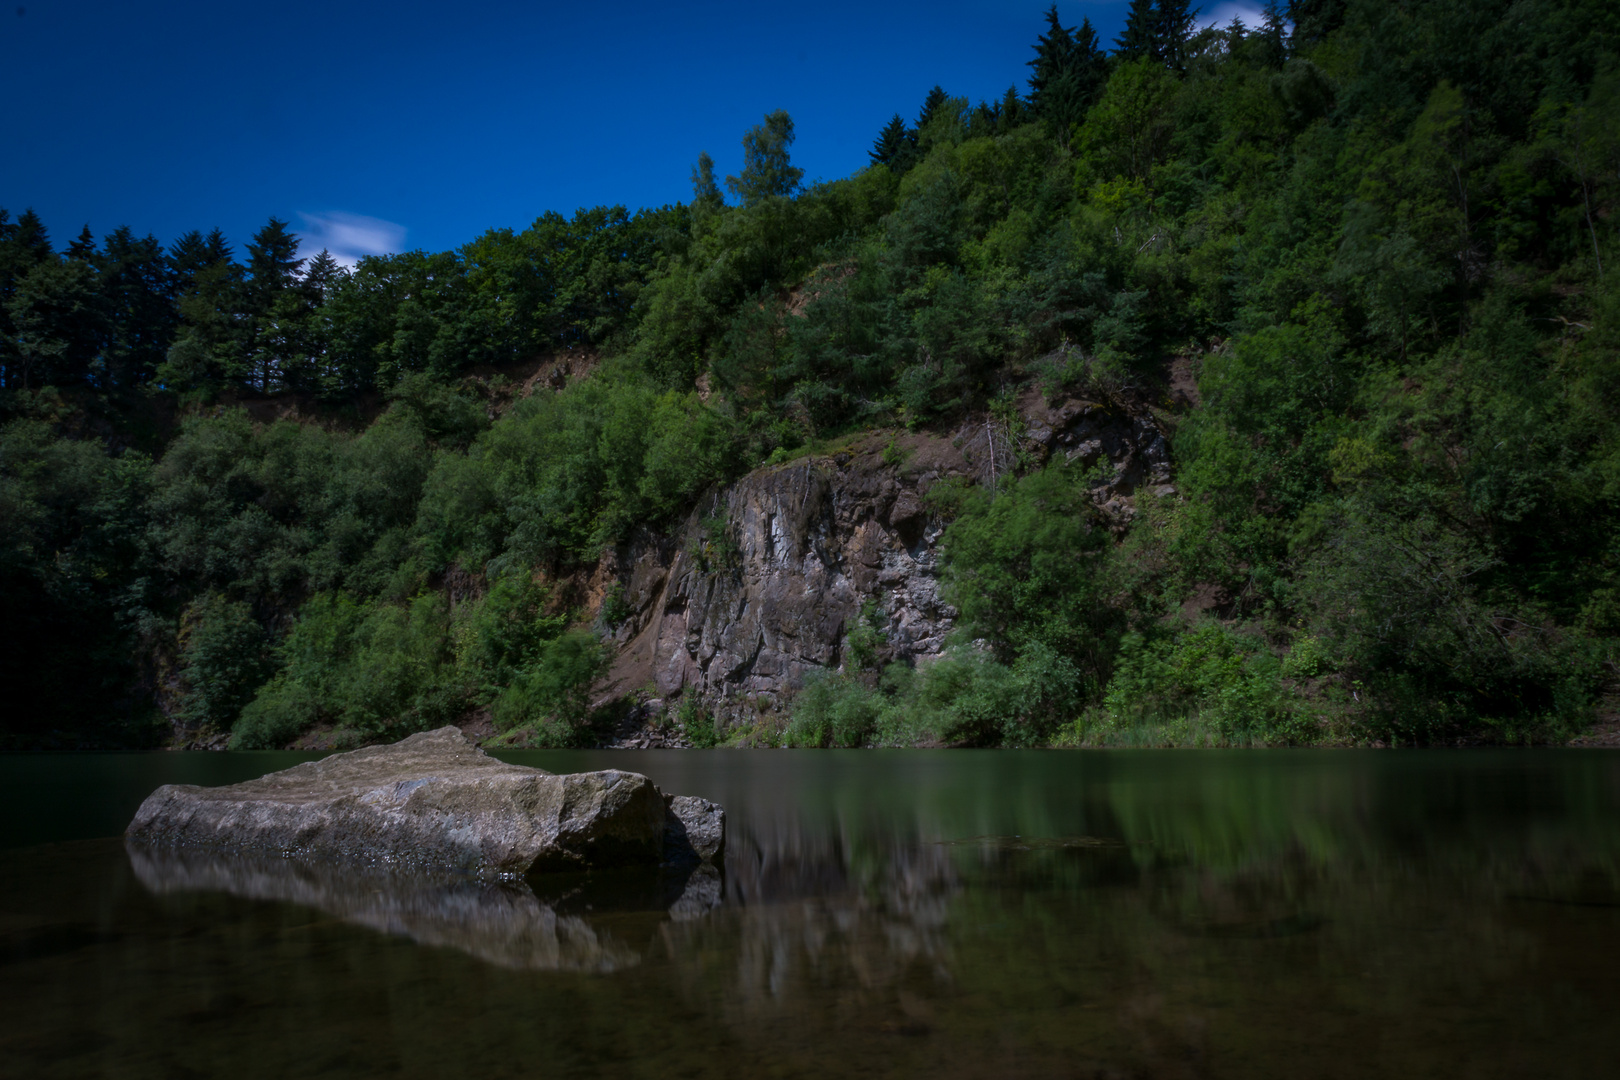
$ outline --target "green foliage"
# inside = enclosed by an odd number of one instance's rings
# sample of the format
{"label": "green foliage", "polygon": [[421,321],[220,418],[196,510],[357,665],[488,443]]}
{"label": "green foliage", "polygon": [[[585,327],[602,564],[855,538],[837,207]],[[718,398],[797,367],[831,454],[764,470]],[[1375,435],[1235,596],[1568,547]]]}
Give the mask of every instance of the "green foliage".
{"label": "green foliage", "polygon": [[1056,466],[1030,474],[993,493],[966,491],[958,513],[941,540],[946,554],[945,596],[959,609],[962,634],[984,640],[997,659],[1007,665],[1036,646],[1067,659],[1083,677],[1099,684],[1105,677],[1117,632],[1117,614],[1105,600],[1109,589],[1107,557],[1111,544],[1082,470]]}
{"label": "green foliage", "polygon": [[863,603],[856,618],[847,631],[845,639],[847,666],[856,671],[872,668],[877,664],[879,651],[886,642],[886,637],[882,630],[884,615],[877,601],[869,600]]}
{"label": "green foliage", "polygon": [[713,715],[702,707],[696,696],[688,696],[682,699],[677,712],[677,721],[678,727],[692,746],[699,749],[709,749],[719,745],[720,737]]}
{"label": "green foliage", "polygon": [[751,129],[743,138],[744,166],[740,177],[726,177],[726,188],[741,200],[744,206],[750,207],[770,198],[790,197],[797,191],[804,171],[791,165],[788,149],[795,137],[792,119],[784,110],[777,110],[766,115],[762,124]]}
{"label": "green foliage", "polygon": [[1072,662],[1047,646],[1036,644],[1025,650],[1009,667],[976,649],[959,648],[914,670],[901,664],[890,665],[875,684],[852,673],[822,673],[809,679],[794,700],[792,716],[783,736],[787,745],[796,747],[953,745],[958,746],[1039,745],[1073,717],[1080,704],[1081,675]]}
{"label": "green foliage", "polygon": [[182,618],[180,635],[182,666],[180,674],[186,691],[180,717],[191,729],[228,730],[270,672],[267,635],[246,604],[212,593],[191,604]]}
{"label": "green foliage", "polygon": [[535,657],[494,701],[493,714],[496,725],[504,729],[532,725],[537,745],[560,747],[577,745],[585,733],[591,687],[604,672],[611,658],[594,635],[584,631],[569,631],[543,644]]}
{"label": "green foliage", "polygon": [[[0,590],[9,642],[0,659],[24,705],[5,730],[16,746],[142,740],[160,683],[185,724],[230,724],[245,745],[278,745],[315,723],[380,735],[486,707],[541,742],[578,739],[590,653],[533,579],[565,575],[641,530],[666,531],[742,472],[864,427],[949,430],[984,408],[1002,422],[1024,386],[1142,415],[1197,395],[1202,404],[1172,418],[1175,497],[1136,492],[1133,523],[1095,512],[1114,476],[1021,461],[993,492],[941,481],[927,495],[945,533],[945,586],[967,638],[938,663],[877,673],[878,627],[854,621],[846,673],[806,687],[791,736],[804,744],[1037,742],[1059,732],[1170,731],[1217,741],[1540,739],[1575,729],[1610,691],[1620,640],[1620,365],[1620,244],[1620,13],[1595,0],[1324,2],[1269,8],[1261,27],[1194,31],[1188,3],[1142,0],[1106,61],[1089,26],[1037,20],[1029,93],[976,104],[934,86],[914,124],[891,119],[860,173],[805,188],[789,157],[792,120],[778,111],[749,133],[731,207],[701,154],[691,204],[637,212],[600,206],[487,233],[454,250],[367,258],[350,271],[302,254],[284,223],[271,219],[238,257],[218,231],[162,247],[123,228],[55,250],[38,216],[0,214]],[[592,367],[561,390],[489,397],[562,352]],[[725,522],[697,513],[693,556],[709,572],[734,568],[739,554]]]}
{"label": "green foliage", "polygon": [[1282,684],[1285,668],[1262,643],[1214,623],[1203,623],[1182,634],[1151,639],[1137,632],[1123,638],[1116,667],[1103,699],[1109,725],[1117,729],[1171,721],[1197,721],[1229,743],[1283,744],[1312,741],[1322,734],[1301,702]]}

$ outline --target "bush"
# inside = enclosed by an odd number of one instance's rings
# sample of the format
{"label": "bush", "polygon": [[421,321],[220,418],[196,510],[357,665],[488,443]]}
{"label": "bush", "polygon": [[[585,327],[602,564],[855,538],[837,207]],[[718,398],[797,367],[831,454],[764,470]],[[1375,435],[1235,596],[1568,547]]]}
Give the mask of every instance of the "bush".
{"label": "bush", "polygon": [[692,695],[685,698],[681,703],[677,712],[679,727],[693,747],[703,749],[713,748],[719,744],[720,736],[711,714],[704,710],[696,697]]}
{"label": "bush", "polygon": [[543,644],[536,660],[524,669],[494,700],[492,710],[496,725],[506,731],[531,725],[546,746],[576,746],[585,732],[591,688],[611,658],[596,637],[586,631],[574,630]]}
{"label": "bush", "polygon": [[191,604],[182,621],[181,637],[183,704],[179,715],[189,728],[228,730],[272,670],[268,636],[246,603],[211,594]]}
{"label": "bush", "polygon": [[1105,694],[1104,705],[1114,728],[1140,726],[1193,719],[1228,742],[1294,743],[1311,741],[1319,732],[1297,696],[1282,686],[1284,667],[1260,642],[1208,621],[1188,631],[1150,639],[1139,633],[1128,634],[1122,642],[1116,669]]}
{"label": "bush", "polygon": [[233,750],[281,749],[319,721],[319,709],[315,694],[299,683],[282,675],[270,681],[243,710],[233,728],[229,746]]}
{"label": "bush", "polygon": [[866,745],[877,729],[885,707],[881,695],[851,676],[830,672],[818,672],[807,679],[804,686],[794,700],[792,716],[784,735],[786,745],[799,748],[858,747]]}

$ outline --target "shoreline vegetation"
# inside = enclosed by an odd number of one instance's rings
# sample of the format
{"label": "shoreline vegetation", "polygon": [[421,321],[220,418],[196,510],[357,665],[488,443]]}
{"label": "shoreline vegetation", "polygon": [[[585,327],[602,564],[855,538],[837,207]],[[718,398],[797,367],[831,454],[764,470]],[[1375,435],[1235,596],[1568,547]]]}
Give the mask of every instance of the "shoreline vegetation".
{"label": "shoreline vegetation", "polygon": [[[368,257],[346,270],[271,219],[239,256],[217,229],[164,244],[126,229],[57,246],[34,213],[0,213],[0,670],[10,698],[0,749],[354,746],[457,723],[492,747],[596,745],[630,728],[662,746],[1620,745],[1620,7],[1603,1],[1306,0],[1268,8],[1263,24],[1197,30],[1186,2],[1137,0],[1117,42],[1032,9],[1032,58],[1002,99],[975,103],[935,86],[913,122],[897,115],[877,132],[867,168],[807,187],[791,159],[793,119],[777,110],[744,135],[741,175],[724,177],[699,153],[691,202],[637,211],[600,206],[487,233],[454,250]],[[1009,465],[982,483],[937,482],[925,494],[956,629],[943,654],[925,663],[888,663],[883,621],[867,609],[846,624],[839,663],[742,723],[688,695],[651,706],[652,690],[601,700],[624,594],[594,573],[605,551],[675,527],[749,471],[838,454],[855,439],[888,438],[884,462],[900,467],[906,437],[972,424],[1003,433]],[[1166,432],[1172,482],[1101,505],[1096,464],[1032,451],[1017,403],[1034,395],[1102,403]],[[723,568],[738,557],[724,521],[703,519],[693,558]]]}

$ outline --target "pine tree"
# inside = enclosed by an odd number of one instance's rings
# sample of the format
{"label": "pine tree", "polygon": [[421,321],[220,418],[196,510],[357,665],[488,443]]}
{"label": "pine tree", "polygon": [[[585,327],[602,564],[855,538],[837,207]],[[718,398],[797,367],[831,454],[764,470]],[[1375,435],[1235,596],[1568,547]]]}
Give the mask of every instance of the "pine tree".
{"label": "pine tree", "polygon": [[1027,110],[1025,104],[1018,94],[1015,86],[1009,86],[1001,102],[1000,108],[1002,131],[1009,131],[1025,122]]}
{"label": "pine tree", "polygon": [[34,357],[25,357],[17,336],[19,332],[10,306],[22,281],[37,266],[56,259],[42,222],[32,210],[27,210],[13,223],[6,211],[0,208],[0,382],[7,386],[19,385],[27,380]]}
{"label": "pine tree", "polygon": [[179,279],[155,236],[137,238],[126,225],[106,235],[102,252],[91,260],[98,269],[111,331],[105,357],[108,378],[114,387],[129,388],[152,379],[179,324],[175,302]]}
{"label": "pine tree", "polygon": [[888,122],[874,141],[870,156],[872,164],[881,164],[899,172],[908,162],[916,138],[897,112]]}
{"label": "pine tree", "polygon": [[1075,74],[1079,94],[1085,108],[1089,108],[1100,95],[1109,75],[1107,55],[1101,46],[1099,38],[1088,18],[1084,18],[1073,36],[1074,45],[1070,67]]}
{"label": "pine tree", "polygon": [[1100,48],[1095,30],[1087,17],[1075,32],[1061,26],[1055,5],[1048,11],[1048,32],[1038,39],[1035,59],[1027,63],[1036,70],[1030,81],[1032,111],[1046,122],[1060,141],[1066,142],[1073,125],[1081,122],[1107,80],[1107,59]]}
{"label": "pine tree", "polygon": [[252,366],[257,369],[259,389],[265,393],[271,390],[278,364],[286,354],[286,324],[289,314],[285,298],[298,283],[298,272],[304,260],[297,258],[298,237],[287,231],[287,223],[272,216],[268,223],[256,233],[248,248],[247,281],[244,296],[246,311],[250,318],[251,338],[249,348]]}
{"label": "pine tree", "polygon": [[1161,60],[1159,24],[1160,17],[1155,0],[1131,0],[1124,28],[1120,36],[1115,39],[1116,54],[1120,59],[1128,62],[1148,57]]}
{"label": "pine tree", "polygon": [[233,258],[234,252],[220,229],[216,227],[211,230],[204,243],[204,250],[208,265],[230,262]]}
{"label": "pine tree", "polygon": [[1269,0],[1265,7],[1261,27],[1255,36],[1259,39],[1257,55],[1261,62],[1274,69],[1281,69],[1287,58],[1288,50],[1287,32],[1282,12],[1275,0]]}
{"label": "pine tree", "polygon": [[1157,58],[1168,67],[1178,72],[1184,72],[1186,67],[1188,43],[1196,29],[1196,17],[1201,9],[1189,7],[1189,0],[1159,0],[1156,26]]}
{"label": "pine tree", "polygon": [[920,135],[937,116],[941,107],[949,100],[949,96],[939,85],[935,85],[930,91],[925,99],[916,124],[916,130]]}
{"label": "pine tree", "polygon": [[1036,115],[1043,115],[1049,104],[1049,96],[1070,65],[1075,43],[1071,32],[1062,26],[1054,3],[1047,13],[1048,30],[1038,38],[1035,47],[1036,57],[1026,63],[1035,70],[1029,80],[1031,106]]}
{"label": "pine tree", "polygon": [[968,137],[973,138],[995,136],[1000,131],[1000,104],[993,105],[982,101],[970,113],[968,121]]}
{"label": "pine tree", "polygon": [[67,257],[83,260],[90,260],[96,252],[96,243],[87,223],[82,229],[77,239],[70,244],[67,250]]}
{"label": "pine tree", "polygon": [[156,380],[167,389],[178,392],[218,389],[225,382],[245,376],[247,339],[250,328],[243,325],[242,267],[233,259],[234,252],[220,229],[214,228],[205,238],[194,231],[183,236],[170,248],[168,259],[174,278],[182,327],[158,369]]}
{"label": "pine tree", "polygon": [[310,259],[302,282],[302,286],[309,302],[318,306],[326,300],[335,284],[343,272],[342,268],[328,250],[323,248],[317,255]]}
{"label": "pine tree", "polygon": [[793,120],[785,110],[777,110],[765,116],[764,123],[753,128],[743,137],[744,165],[741,176],[727,176],[726,188],[740,198],[745,206],[753,206],[770,197],[790,197],[798,190],[804,171],[791,165],[788,148],[794,140]]}

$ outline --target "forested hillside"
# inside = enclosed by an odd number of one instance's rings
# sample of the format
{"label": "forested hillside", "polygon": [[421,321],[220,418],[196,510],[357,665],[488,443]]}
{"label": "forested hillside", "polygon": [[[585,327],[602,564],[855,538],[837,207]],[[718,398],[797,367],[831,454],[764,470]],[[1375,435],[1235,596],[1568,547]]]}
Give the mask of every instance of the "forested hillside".
{"label": "forested hillside", "polygon": [[1118,42],[1031,10],[1031,65],[997,102],[973,102],[933,87],[914,121],[898,115],[875,134],[869,167],[809,188],[791,161],[792,119],[777,111],[745,135],[742,175],[722,178],[698,155],[690,203],[637,212],[600,207],[489,232],[452,251],[366,258],[345,270],[271,220],[240,253],[217,231],[162,243],[124,229],[58,246],[32,212],[0,213],[0,676],[7,690],[6,747],[142,745],[234,731],[233,746],[282,746],[313,727],[379,739],[479,714],[535,743],[589,740],[591,687],[607,661],[604,620],[559,583],[636,530],[666,529],[718,485],[870,429],[942,430],[982,413],[1016,427],[1011,402],[1030,387],[1150,410],[1173,435],[1174,494],[1139,493],[1127,519],[1105,517],[1083,465],[1023,463],[992,486],[940,485],[933,494],[960,643],[929,667],[862,668],[874,628],[853,627],[844,671],[813,681],[775,738],[801,744],[1563,741],[1611,713],[1620,609],[1620,7],[1603,0],[1301,0],[1249,27],[1198,30],[1183,0],[1137,0]]}

